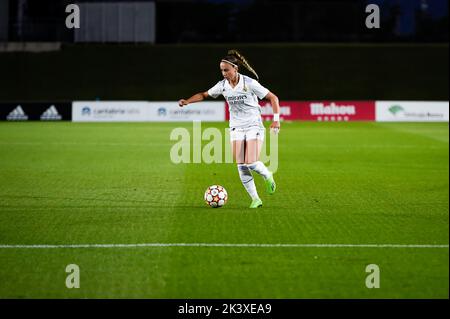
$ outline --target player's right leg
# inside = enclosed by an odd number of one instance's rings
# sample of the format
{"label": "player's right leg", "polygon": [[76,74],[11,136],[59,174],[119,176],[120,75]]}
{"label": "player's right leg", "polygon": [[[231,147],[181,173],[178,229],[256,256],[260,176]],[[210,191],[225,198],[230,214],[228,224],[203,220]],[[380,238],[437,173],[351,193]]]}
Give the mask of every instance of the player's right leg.
{"label": "player's right leg", "polygon": [[245,163],[245,142],[244,137],[245,135],[235,131],[230,130],[230,137],[233,157],[237,164],[239,175],[242,183],[247,192],[252,199],[252,204],[251,202],[250,208],[254,208],[262,206],[262,202],[259,197],[257,192],[256,187],[253,176],[250,170]]}

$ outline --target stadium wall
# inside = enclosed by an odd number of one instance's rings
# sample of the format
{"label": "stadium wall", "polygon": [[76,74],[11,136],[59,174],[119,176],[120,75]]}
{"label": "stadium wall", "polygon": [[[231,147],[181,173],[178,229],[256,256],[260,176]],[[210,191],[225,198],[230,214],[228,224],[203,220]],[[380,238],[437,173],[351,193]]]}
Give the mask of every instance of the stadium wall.
{"label": "stadium wall", "polygon": [[[224,102],[203,102],[192,104],[187,107],[180,108],[176,101],[75,101],[71,103],[52,102],[42,103],[0,103],[0,120],[15,121],[41,120],[48,121],[71,120],[75,122],[186,122],[195,121],[214,122],[227,121],[229,117],[228,105]],[[449,101],[322,101],[318,101],[280,101],[280,120],[285,121],[368,121],[393,122],[449,122]],[[272,120],[273,111],[269,103],[261,101],[261,112],[263,120]]]}
{"label": "stadium wall", "polygon": [[62,45],[59,51],[35,53],[29,52],[0,52],[0,101],[95,100],[176,100],[210,88],[221,78],[217,63],[230,48],[236,48],[246,55],[259,74],[262,83],[284,100],[424,100],[437,101],[448,100],[448,44],[273,44],[163,45],[127,45],[80,44],[76,45]]}

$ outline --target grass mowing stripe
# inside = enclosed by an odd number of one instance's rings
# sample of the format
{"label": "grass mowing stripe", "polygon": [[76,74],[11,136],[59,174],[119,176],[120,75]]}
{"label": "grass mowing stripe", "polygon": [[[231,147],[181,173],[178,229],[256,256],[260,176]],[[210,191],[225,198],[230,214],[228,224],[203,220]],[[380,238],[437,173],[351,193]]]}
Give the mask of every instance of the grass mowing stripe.
{"label": "grass mowing stripe", "polygon": [[14,249],[46,249],[69,248],[128,248],[151,247],[242,247],[246,248],[246,247],[281,248],[285,247],[292,248],[449,248],[449,245],[419,244],[267,244],[231,243],[141,243],[139,244],[79,244],[57,245],[0,245],[0,249],[6,249],[10,248]]}

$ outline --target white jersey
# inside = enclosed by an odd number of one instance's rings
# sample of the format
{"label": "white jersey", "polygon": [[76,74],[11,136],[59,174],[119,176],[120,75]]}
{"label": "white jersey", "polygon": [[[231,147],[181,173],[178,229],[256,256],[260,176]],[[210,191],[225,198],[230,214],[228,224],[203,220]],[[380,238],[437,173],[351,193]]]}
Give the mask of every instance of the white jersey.
{"label": "white jersey", "polygon": [[230,128],[243,128],[255,126],[264,127],[261,118],[261,109],[258,102],[258,98],[262,99],[269,93],[268,89],[264,87],[257,81],[247,76],[238,73],[239,77],[239,82],[233,89],[226,79],[218,82],[217,84],[207,91],[208,95],[216,99],[221,93],[226,100],[229,106],[230,118]]}

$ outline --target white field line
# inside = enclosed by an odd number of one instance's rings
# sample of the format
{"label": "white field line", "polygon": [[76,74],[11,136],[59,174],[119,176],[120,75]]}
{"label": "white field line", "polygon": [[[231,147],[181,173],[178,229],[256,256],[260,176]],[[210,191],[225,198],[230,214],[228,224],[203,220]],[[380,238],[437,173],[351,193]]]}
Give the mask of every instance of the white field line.
{"label": "white field line", "polygon": [[72,244],[50,245],[44,244],[40,245],[0,244],[0,249],[54,249],[77,248],[131,248],[154,247],[232,247],[255,248],[444,248],[448,249],[450,245],[428,244],[263,244],[241,243],[138,243],[136,244]]}
{"label": "white field line", "polygon": [[[155,143],[151,142],[145,143],[126,143],[110,142],[112,143],[104,142],[48,142],[1,142],[0,140],[0,145],[17,145],[34,146],[32,145],[39,146],[60,146],[64,145],[69,146],[83,145],[88,146],[121,146],[119,147],[128,146],[154,146],[170,145],[174,144],[169,142],[165,143]],[[186,142],[180,144],[190,144]]]}
{"label": "white field line", "polygon": [[[121,147],[126,146],[142,146],[146,147],[153,146],[160,146],[173,145],[175,141],[174,142],[158,143],[151,142],[145,143],[139,143],[101,142],[18,142],[0,141],[0,145],[17,145],[34,146],[64,146],[62,145],[71,146],[117,146]],[[307,148],[327,148],[338,149],[352,149],[356,148],[371,149],[383,149],[388,148],[413,149],[418,148],[425,149],[438,149],[443,147],[438,146],[408,145],[378,144],[356,145],[338,145],[316,144],[302,144],[302,147]],[[184,142],[186,143],[181,143],[181,145],[190,145],[190,142]],[[176,143],[180,145],[180,142]]]}

